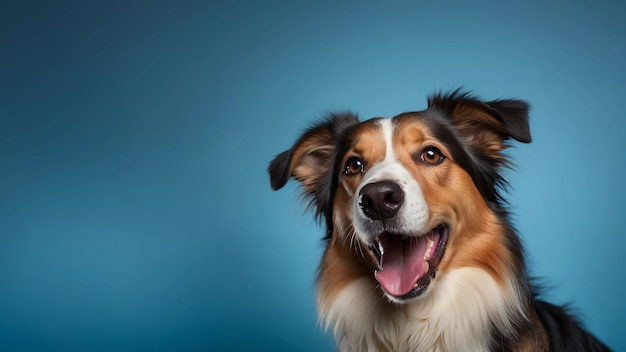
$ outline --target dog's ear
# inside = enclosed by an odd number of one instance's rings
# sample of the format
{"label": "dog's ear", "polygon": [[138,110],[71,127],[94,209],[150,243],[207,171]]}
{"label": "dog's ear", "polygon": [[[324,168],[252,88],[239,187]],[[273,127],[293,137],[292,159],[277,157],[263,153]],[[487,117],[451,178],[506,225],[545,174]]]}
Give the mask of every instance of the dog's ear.
{"label": "dog's ear", "polygon": [[508,145],[506,141],[511,138],[524,143],[531,143],[528,119],[529,104],[523,101],[511,99],[488,101],[482,101],[468,94],[457,90],[449,94],[437,94],[429,98],[428,103],[429,110],[434,111],[445,116],[453,125],[463,143],[467,146],[466,157],[461,157],[457,160],[464,169],[468,171],[477,187],[485,199],[494,204],[504,201],[500,194],[499,189],[506,186],[506,182],[499,172],[500,167],[509,166],[509,161],[502,152]]}
{"label": "dog's ear", "polygon": [[481,150],[491,157],[499,157],[499,153],[506,147],[505,141],[510,138],[525,143],[531,143],[528,114],[529,110],[529,104],[522,100],[510,99],[503,99],[484,102],[468,94],[457,90],[449,94],[437,94],[429,98],[428,105],[429,109],[442,110],[450,118],[462,137],[468,144]]}
{"label": "dog's ear", "polygon": [[350,113],[331,114],[323,121],[307,129],[295,143],[292,148],[277,155],[268,167],[270,178],[270,183],[273,190],[277,190],[283,187],[291,177],[300,182],[304,189],[304,195],[310,198],[311,204],[316,206],[316,212],[318,216],[325,215],[328,211],[327,207],[331,196],[332,176],[337,145],[340,141],[345,130],[359,121],[357,115]]}

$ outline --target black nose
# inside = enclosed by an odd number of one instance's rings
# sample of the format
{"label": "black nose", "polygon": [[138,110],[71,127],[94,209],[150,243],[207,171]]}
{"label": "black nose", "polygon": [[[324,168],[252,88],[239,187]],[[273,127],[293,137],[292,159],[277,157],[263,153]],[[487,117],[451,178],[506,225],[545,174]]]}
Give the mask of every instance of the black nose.
{"label": "black nose", "polygon": [[359,205],[365,215],[373,220],[386,220],[395,216],[403,203],[404,198],[404,194],[399,185],[391,181],[381,181],[379,182],[371,183],[363,187],[359,193]]}

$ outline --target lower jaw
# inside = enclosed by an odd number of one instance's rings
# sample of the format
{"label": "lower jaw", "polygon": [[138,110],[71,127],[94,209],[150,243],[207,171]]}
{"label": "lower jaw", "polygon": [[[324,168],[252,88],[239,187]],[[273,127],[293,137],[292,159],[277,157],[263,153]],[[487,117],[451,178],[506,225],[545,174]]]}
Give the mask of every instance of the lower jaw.
{"label": "lower jaw", "polygon": [[413,289],[406,294],[401,296],[395,296],[388,293],[383,289],[381,289],[386,297],[391,301],[395,303],[405,303],[412,300],[420,297],[426,292],[429,287],[431,282],[434,278],[429,275],[425,275],[417,281]]}

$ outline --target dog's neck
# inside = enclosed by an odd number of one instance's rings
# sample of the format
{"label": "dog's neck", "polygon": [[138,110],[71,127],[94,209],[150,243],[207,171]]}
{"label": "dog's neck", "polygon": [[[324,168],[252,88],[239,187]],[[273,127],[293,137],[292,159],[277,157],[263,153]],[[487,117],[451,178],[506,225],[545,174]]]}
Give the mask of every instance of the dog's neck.
{"label": "dog's neck", "polygon": [[488,351],[494,335],[494,325],[500,328],[499,335],[510,335],[515,329],[512,322],[524,320],[522,301],[513,283],[501,287],[486,271],[474,268],[461,268],[452,270],[436,280],[437,289],[432,288],[422,297],[402,305],[387,302],[373,280],[365,277],[351,283],[341,290],[332,298],[326,296],[327,292],[320,290],[319,305],[320,315],[326,328],[332,327],[336,339],[341,351]]}

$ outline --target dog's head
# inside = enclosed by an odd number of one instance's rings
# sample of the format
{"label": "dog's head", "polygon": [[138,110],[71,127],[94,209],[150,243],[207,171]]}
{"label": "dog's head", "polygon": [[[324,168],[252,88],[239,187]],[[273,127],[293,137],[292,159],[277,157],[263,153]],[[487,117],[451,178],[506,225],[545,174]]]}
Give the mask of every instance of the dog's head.
{"label": "dog's head", "polygon": [[374,270],[374,276],[389,299],[396,302],[404,302],[424,294],[438,273],[459,267],[478,267],[490,272],[497,280],[502,266],[497,264],[508,255],[501,249],[511,245],[501,238],[502,224],[497,217],[505,215],[499,190],[504,181],[498,172],[508,163],[503,153],[510,138],[526,143],[531,141],[528,123],[528,104],[519,100],[499,100],[484,102],[468,94],[457,91],[450,94],[438,94],[430,97],[426,111],[402,113],[390,119],[376,118],[361,122],[352,114],[331,114],[329,118],[307,130],[290,149],[278,155],[271,163],[269,169],[272,189],[281,189],[291,176],[301,183],[318,216],[326,221],[328,245],[348,243],[351,251],[361,253],[358,257],[362,265]]}

